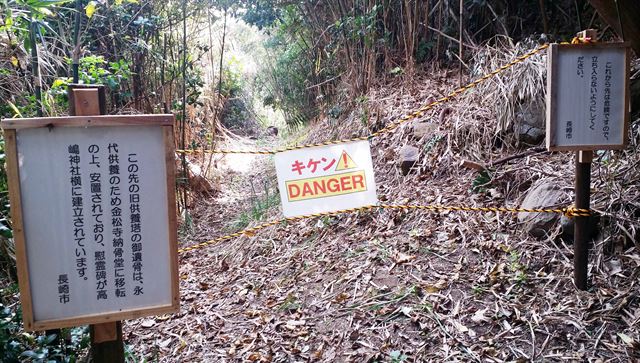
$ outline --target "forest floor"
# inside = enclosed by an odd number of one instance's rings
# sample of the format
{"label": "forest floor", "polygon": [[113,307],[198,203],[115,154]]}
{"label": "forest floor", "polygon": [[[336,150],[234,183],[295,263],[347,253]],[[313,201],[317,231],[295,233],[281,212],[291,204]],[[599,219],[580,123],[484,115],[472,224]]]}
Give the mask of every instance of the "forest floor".
{"label": "forest floor", "polygon": [[[380,210],[280,224],[262,231],[180,255],[181,311],[175,314],[126,322],[125,339],[139,356],[159,362],[330,362],[553,361],[626,362],[640,360],[640,255],[637,247],[625,245],[603,231],[594,242],[589,271],[592,286],[588,292],[578,291],[572,283],[572,246],[561,238],[558,225],[541,241],[526,235],[514,214],[451,212],[409,212]],[[462,159],[488,162],[520,151],[512,148],[493,148],[472,135],[489,121],[487,110],[472,95],[448,105],[453,111],[439,128],[437,137],[416,140],[407,126],[371,141],[378,196],[382,202],[399,203],[517,207],[531,183],[541,179],[553,180],[565,190],[568,205],[572,191],[572,157],[567,154],[535,154],[500,165],[487,182],[477,171],[459,166]],[[272,156],[240,157],[218,164],[215,177],[219,192],[212,196],[195,196],[189,219],[181,228],[181,248],[282,217]],[[306,142],[315,142],[365,134],[378,122],[393,120],[419,107],[430,96],[440,97],[454,87],[447,73],[432,76],[417,75],[410,83],[399,80],[377,88],[368,95],[367,107],[356,108],[341,128],[324,119],[309,127]],[[402,176],[396,159],[400,146],[419,145],[422,157],[414,173]],[[287,143],[277,137],[258,141],[268,147]],[[435,119],[439,110],[435,110],[422,120]]]}

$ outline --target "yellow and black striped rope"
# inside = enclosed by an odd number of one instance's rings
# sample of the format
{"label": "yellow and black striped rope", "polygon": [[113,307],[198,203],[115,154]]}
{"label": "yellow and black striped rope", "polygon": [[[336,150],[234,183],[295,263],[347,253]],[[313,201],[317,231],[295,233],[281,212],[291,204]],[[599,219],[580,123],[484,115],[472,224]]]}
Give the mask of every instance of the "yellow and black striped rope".
{"label": "yellow and black striped rope", "polygon": [[317,213],[294,217],[284,218],[266,223],[237,232],[204,242],[192,245],[178,250],[179,253],[187,252],[218,244],[224,241],[245,235],[250,237],[255,235],[259,231],[269,227],[288,222],[294,222],[311,218],[330,216],[334,216],[347,213],[362,212],[380,208],[384,209],[407,210],[423,210],[435,212],[450,211],[485,212],[524,213],[551,213],[562,214],[571,217],[587,217],[591,215],[590,209],[578,209],[571,207],[566,208],[544,209],[513,208],[499,207],[476,207],[454,206],[432,205],[399,205],[381,204],[379,205],[373,205],[356,208],[345,209],[333,212]]}
{"label": "yellow and black striped rope", "polygon": [[189,154],[210,153],[233,154],[257,154],[268,155],[288,151],[314,147],[333,145],[358,141],[364,141],[391,132],[401,125],[407,122],[423,116],[426,112],[435,107],[451,100],[470,89],[506,70],[548,48],[550,44],[545,44],[521,56],[464,86],[457,89],[445,96],[435,101],[425,105],[414,111],[401,117],[396,121],[391,123],[382,129],[367,136],[355,137],[354,138],[322,142],[318,143],[292,146],[271,150],[234,150],[222,149],[210,150],[198,149],[176,150],[177,153]]}

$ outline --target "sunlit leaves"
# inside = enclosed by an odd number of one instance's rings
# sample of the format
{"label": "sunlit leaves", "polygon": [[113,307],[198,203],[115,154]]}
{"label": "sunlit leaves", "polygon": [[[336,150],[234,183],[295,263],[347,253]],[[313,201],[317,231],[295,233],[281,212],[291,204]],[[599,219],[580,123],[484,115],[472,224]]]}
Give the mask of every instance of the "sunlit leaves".
{"label": "sunlit leaves", "polygon": [[94,14],[96,10],[97,6],[97,2],[95,1],[91,1],[86,5],[85,9],[85,13],[88,18],[91,18]]}
{"label": "sunlit leaves", "polygon": [[4,17],[0,22],[0,31],[5,31],[10,29],[14,23],[12,18],[11,9],[8,9],[7,13],[3,15],[5,16]]}

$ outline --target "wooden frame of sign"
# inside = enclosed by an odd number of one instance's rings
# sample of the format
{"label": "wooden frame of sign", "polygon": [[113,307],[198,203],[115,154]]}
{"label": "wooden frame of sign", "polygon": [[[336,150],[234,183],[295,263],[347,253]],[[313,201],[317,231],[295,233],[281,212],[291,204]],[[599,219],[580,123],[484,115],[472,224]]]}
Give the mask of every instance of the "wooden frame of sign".
{"label": "wooden frame of sign", "polygon": [[[174,121],[173,115],[124,115],[120,116],[78,116],[43,118],[13,119],[4,119],[1,124],[5,135],[5,147],[7,159],[7,169],[12,221],[16,250],[17,266],[25,329],[30,331],[50,329],[111,322],[128,319],[133,319],[145,316],[171,313],[179,311],[179,294],[177,242],[177,219],[175,203],[175,166],[173,125]],[[50,317],[62,311],[62,304],[63,296],[60,294],[60,302],[57,300],[47,303],[54,306],[53,312],[49,311],[44,318],[40,318],[34,310],[36,303],[47,308],[48,306],[34,300],[34,295],[46,296],[41,292],[32,290],[35,284],[41,286],[41,282],[31,280],[29,260],[29,243],[32,242],[43,246],[43,241],[28,241],[29,228],[35,229],[42,228],[37,226],[42,219],[38,219],[36,224],[33,218],[27,214],[34,213],[32,197],[28,197],[31,210],[25,210],[25,180],[37,178],[37,172],[47,172],[41,171],[27,170],[25,150],[20,150],[20,144],[31,137],[41,141],[44,134],[44,140],[55,138],[54,134],[62,135],[66,132],[71,132],[71,135],[84,134],[91,135],[89,130],[93,130],[101,138],[107,138],[110,134],[115,138],[133,132],[137,135],[153,134],[153,140],[149,141],[160,154],[159,158],[157,152],[147,159],[152,159],[156,166],[164,164],[166,169],[155,173],[163,173],[161,180],[153,181],[155,190],[166,190],[166,198],[153,206],[162,205],[161,211],[166,207],[167,214],[162,216],[152,208],[148,208],[149,216],[155,213],[151,219],[156,218],[166,222],[166,230],[154,226],[147,230],[158,230],[162,231],[149,233],[161,233],[166,239],[160,242],[147,240],[146,243],[169,243],[164,249],[156,247],[165,251],[161,256],[167,260],[159,261],[144,261],[148,263],[154,263],[164,269],[161,280],[167,282],[166,286],[152,287],[154,276],[145,276],[145,280],[137,280],[142,292],[144,287],[151,291],[151,299],[158,290],[165,289],[161,294],[163,301],[159,303],[148,302],[133,304],[133,307],[108,307],[103,311],[77,314],[66,312],[63,318]],[[51,159],[54,151],[49,149],[44,149],[27,152],[31,156],[41,154],[43,159]],[[42,205],[41,209],[53,208],[49,213],[53,219],[59,219],[58,215],[64,211],[52,204]],[[61,183],[51,179],[46,181],[51,188],[45,192],[51,194],[56,194],[56,186],[69,183],[68,179]],[[71,205],[70,197],[51,195],[54,203]],[[120,296],[123,300],[114,297],[114,301],[124,301],[138,297],[129,289],[126,296]],[[111,230],[111,216],[107,215],[104,219],[104,230]],[[111,289],[108,294],[113,294],[114,283],[115,277],[110,275],[107,286]],[[88,298],[88,293],[81,288],[80,294],[81,298]],[[85,189],[80,193],[85,193],[88,179],[83,179]],[[69,166],[65,157],[64,171],[68,170]],[[95,282],[91,281],[86,283],[91,287],[95,287]],[[134,244],[128,240],[124,245],[128,247]],[[96,304],[95,294],[89,303]],[[126,146],[136,145],[139,138]],[[131,193],[130,184],[123,184],[127,189]],[[70,258],[77,257],[78,247],[74,245],[76,254]],[[41,147],[30,143],[32,149]],[[147,182],[140,182],[140,185],[151,185]],[[141,196],[141,206],[146,197]],[[28,130],[44,130],[42,131],[33,131],[30,135]],[[21,179],[22,172],[28,176]],[[57,292],[61,291],[59,286],[55,286]],[[141,145],[136,150],[145,150]],[[89,276],[98,281],[98,276]],[[42,149],[52,145],[41,145]],[[135,273],[135,266],[129,269]],[[124,263],[134,263],[130,259]],[[92,201],[86,198],[87,205]],[[91,217],[89,209],[86,216]],[[136,154],[128,154],[131,163],[131,156]],[[99,310],[102,306],[92,307]],[[82,301],[79,307],[84,308]],[[132,248],[128,250],[133,255]],[[114,255],[109,255],[113,261]],[[107,160],[102,158],[105,165]],[[141,154],[140,158],[147,157]],[[121,303],[126,305],[129,301]],[[47,136],[47,131],[52,136]],[[61,153],[66,156],[66,151]],[[140,168],[144,165],[141,161]],[[146,286],[143,282],[149,282]],[[55,234],[55,230],[50,233]],[[46,243],[50,242],[47,238]]]}
{"label": "wooden frame of sign", "polygon": [[[588,43],[586,44],[552,44],[548,49],[547,75],[546,116],[547,147],[549,151],[622,149],[626,146],[628,135],[630,94],[629,89],[630,55],[630,43]],[[608,87],[603,81],[610,83]]]}

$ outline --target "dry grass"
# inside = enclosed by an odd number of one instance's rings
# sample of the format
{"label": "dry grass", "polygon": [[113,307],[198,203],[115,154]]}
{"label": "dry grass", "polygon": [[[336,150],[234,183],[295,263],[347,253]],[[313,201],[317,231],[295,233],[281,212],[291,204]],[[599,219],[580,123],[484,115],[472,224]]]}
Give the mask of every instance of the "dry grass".
{"label": "dry grass", "polygon": [[[637,236],[640,159],[636,150],[640,139],[637,120],[633,125],[631,144],[625,151],[601,153],[594,164],[593,205],[602,215],[602,227],[590,254],[591,289],[586,292],[577,291],[572,284],[572,247],[560,234],[559,226],[551,230],[544,241],[535,240],[523,233],[514,216],[491,213],[408,213],[386,210],[310,220],[273,227],[254,237],[244,237],[209,249],[187,253],[181,259],[182,312],[168,318],[129,322],[126,335],[137,351],[162,361],[359,362],[394,362],[467,361],[488,362],[527,361],[626,362],[640,360],[640,244]],[[458,166],[462,158],[486,163],[517,151],[509,145],[496,145],[496,130],[506,130],[495,115],[502,110],[479,103],[479,96],[491,89],[465,96],[447,105],[453,110],[433,135],[419,141],[412,136],[410,124],[371,142],[379,199],[391,203],[508,206],[518,206],[530,184],[543,178],[553,180],[563,188],[567,201],[572,199],[573,157],[568,153],[534,154],[492,168],[484,184],[473,190],[479,173]],[[324,120],[312,127],[308,141],[314,142],[366,134],[424,103],[429,96],[441,97],[454,87],[446,70],[433,75],[417,74],[411,83],[401,78],[376,88],[338,128]],[[194,223],[186,238],[196,242],[223,234],[229,221],[251,205],[248,180],[275,184],[272,164],[265,157],[247,174],[231,174],[223,183],[221,196],[200,203],[193,214]],[[422,154],[416,172],[402,177],[395,156],[403,145],[417,146]],[[419,121],[437,121],[440,108]],[[274,208],[263,215],[264,220],[280,216]]]}
{"label": "dry grass", "polygon": [[[541,52],[495,77],[488,82],[481,84],[475,91],[486,107],[492,109],[497,122],[493,123],[494,129],[494,134],[506,134],[513,137],[513,130],[517,129],[522,121],[522,114],[526,115],[544,112],[546,81],[546,54]],[[481,76],[536,48],[538,44],[534,42],[521,42],[512,47],[505,46],[511,43],[498,36],[492,45],[486,45],[483,50],[475,53],[472,63],[472,76],[477,77]],[[508,140],[510,144],[517,144],[517,140],[510,136]]]}

